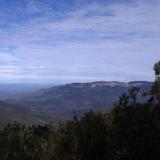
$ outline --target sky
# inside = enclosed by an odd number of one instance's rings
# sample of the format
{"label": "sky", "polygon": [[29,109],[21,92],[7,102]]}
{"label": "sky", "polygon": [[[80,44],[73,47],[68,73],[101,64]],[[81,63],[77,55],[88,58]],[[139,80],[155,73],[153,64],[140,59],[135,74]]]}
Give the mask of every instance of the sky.
{"label": "sky", "polygon": [[77,82],[100,81],[123,81],[125,82],[137,80],[145,80],[150,81],[154,80],[154,76],[153,67],[154,63],[160,60],[160,0],[0,0],[0,83],[32,83]]}

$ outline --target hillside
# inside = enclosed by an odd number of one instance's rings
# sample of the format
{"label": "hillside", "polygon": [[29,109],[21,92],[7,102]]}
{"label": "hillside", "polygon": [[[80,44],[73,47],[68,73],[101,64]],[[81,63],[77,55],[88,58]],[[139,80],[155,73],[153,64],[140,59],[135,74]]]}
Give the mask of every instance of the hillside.
{"label": "hillside", "polygon": [[[74,114],[72,113],[76,113],[80,114],[87,110],[91,109],[95,111],[105,108],[109,108],[113,106],[116,101],[117,101],[119,96],[124,93],[127,93],[129,88],[134,87],[132,86],[137,86],[141,88],[141,90],[140,94],[141,94],[145,91],[149,90],[152,84],[151,82],[146,82],[140,81],[125,83],[121,82],[117,82],[113,81],[115,82],[103,82],[81,83],[75,83],[57,86],[46,89],[41,90],[34,92],[21,95],[13,97],[14,98],[5,100],[11,104],[22,106],[26,108],[28,108],[37,112],[42,112],[44,116],[45,114],[48,120],[49,119],[56,119],[61,117],[64,118],[69,118]],[[140,97],[139,101],[143,101],[145,99],[141,98]]]}
{"label": "hillside", "polygon": [[8,123],[13,122],[17,122],[22,123],[27,125],[36,124],[41,124],[45,123],[45,120],[43,120],[42,116],[38,113],[32,111],[26,108],[18,107],[14,105],[14,106],[1,101],[0,102],[0,127],[1,127],[7,124]]}

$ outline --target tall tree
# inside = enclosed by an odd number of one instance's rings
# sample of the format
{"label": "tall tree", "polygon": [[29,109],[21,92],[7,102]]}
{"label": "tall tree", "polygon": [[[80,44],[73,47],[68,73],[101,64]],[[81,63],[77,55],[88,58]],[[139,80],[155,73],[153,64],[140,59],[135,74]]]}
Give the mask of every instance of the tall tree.
{"label": "tall tree", "polygon": [[160,105],[160,61],[158,62],[154,65],[155,77],[155,81],[152,89],[152,93],[153,95],[156,99],[159,105]]}

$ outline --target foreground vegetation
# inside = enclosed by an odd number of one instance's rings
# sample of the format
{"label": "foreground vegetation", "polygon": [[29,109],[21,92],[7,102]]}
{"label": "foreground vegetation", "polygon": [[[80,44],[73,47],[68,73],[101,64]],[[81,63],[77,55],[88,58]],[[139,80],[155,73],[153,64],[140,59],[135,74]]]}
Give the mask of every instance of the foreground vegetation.
{"label": "foreground vegetation", "polygon": [[19,124],[9,124],[0,130],[0,160],[148,160],[160,160],[160,61],[154,66],[155,74],[155,82],[150,92],[143,94],[148,97],[148,101],[144,104],[140,104],[136,101],[137,99],[138,88],[133,88],[129,91],[129,95],[124,94],[120,97],[118,102],[112,110],[106,110],[96,113],[91,111],[87,113],[81,118],[74,117],[73,120],[62,123],[55,127],[54,125],[50,124],[42,126],[40,125],[26,126]]}

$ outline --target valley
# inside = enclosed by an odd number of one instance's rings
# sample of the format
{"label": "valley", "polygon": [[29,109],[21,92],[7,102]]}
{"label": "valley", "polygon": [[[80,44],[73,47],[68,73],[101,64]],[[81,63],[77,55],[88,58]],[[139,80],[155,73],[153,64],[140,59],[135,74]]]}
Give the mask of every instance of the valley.
{"label": "valley", "polygon": [[[142,93],[149,90],[152,86],[152,82],[138,81],[126,83],[113,81],[114,82],[99,82],[83,83],[74,83],[62,85],[54,86],[53,87],[49,86],[44,86],[47,88],[42,87],[42,89],[39,88],[31,90],[27,92],[23,88],[23,92],[19,93],[19,95],[16,91],[14,95],[12,91],[12,96],[5,97],[1,103],[0,108],[0,114],[3,115],[3,121],[1,121],[2,125],[8,122],[18,121],[29,125],[39,123],[37,124],[46,123],[52,121],[56,123],[57,121],[71,119],[74,115],[81,116],[86,112],[90,110],[97,111],[111,108],[115,104],[121,94],[128,92],[129,88],[136,86],[141,88],[140,93],[138,94],[142,95]],[[142,97],[137,100],[141,102],[145,101],[145,97],[139,96]],[[2,98],[3,96],[3,92],[1,92]]]}

